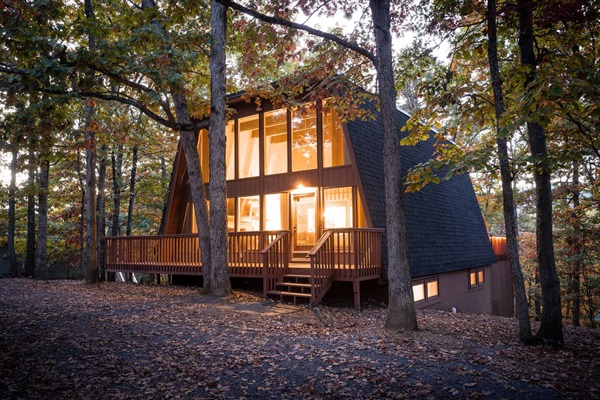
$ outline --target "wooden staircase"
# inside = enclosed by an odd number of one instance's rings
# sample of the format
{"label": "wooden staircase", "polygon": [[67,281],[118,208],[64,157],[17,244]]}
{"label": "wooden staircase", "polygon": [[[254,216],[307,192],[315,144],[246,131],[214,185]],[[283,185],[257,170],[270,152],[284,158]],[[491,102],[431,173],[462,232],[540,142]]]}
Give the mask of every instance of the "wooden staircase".
{"label": "wooden staircase", "polygon": [[307,299],[310,306],[317,306],[331,285],[331,280],[330,278],[326,284],[313,288],[310,282],[311,278],[311,275],[291,274],[286,274],[281,282],[275,283],[276,289],[267,292],[267,295],[274,296],[278,296],[280,301],[291,301],[295,304],[298,304],[298,299]]}

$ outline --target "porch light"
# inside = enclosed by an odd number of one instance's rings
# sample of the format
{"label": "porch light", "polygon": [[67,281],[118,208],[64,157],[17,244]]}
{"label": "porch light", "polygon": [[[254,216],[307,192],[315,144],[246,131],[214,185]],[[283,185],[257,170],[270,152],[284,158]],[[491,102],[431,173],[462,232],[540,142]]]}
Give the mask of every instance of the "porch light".
{"label": "porch light", "polygon": [[312,187],[306,187],[301,183],[296,186],[296,189],[292,190],[291,193],[294,194],[307,194],[316,192],[316,188]]}

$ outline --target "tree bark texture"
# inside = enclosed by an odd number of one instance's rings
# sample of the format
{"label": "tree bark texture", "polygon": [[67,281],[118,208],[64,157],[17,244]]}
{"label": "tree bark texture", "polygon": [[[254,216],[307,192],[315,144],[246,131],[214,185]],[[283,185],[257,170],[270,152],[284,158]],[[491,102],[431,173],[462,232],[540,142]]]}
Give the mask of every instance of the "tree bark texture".
{"label": "tree bark texture", "polygon": [[38,230],[36,252],[36,271],[35,275],[37,279],[49,279],[49,269],[47,251],[48,219],[48,196],[49,174],[49,161],[46,157],[49,149],[45,147],[41,154],[40,161],[39,184],[38,207]]}
{"label": "tree bark texture", "polygon": [[227,296],[231,291],[228,272],[227,253],[226,167],[225,162],[226,141],[225,126],[226,95],[225,90],[226,78],[225,74],[226,66],[226,40],[227,8],[215,0],[211,0],[211,28],[212,36],[210,58],[209,62],[211,75],[211,111],[209,123],[210,171],[209,189],[210,201],[210,219],[211,259],[212,263],[210,284],[212,293],[219,296]]}
{"label": "tree bark texture", "polygon": [[137,144],[133,146],[132,157],[132,165],[129,186],[128,214],[127,218],[126,227],[126,236],[131,236],[132,232],[132,226],[133,216],[135,197],[135,191],[137,170],[138,156],[138,146]]}
{"label": "tree bark texture", "polygon": [[[536,335],[539,338],[554,344],[563,344],[560,285],[556,269],[553,243],[552,198],[550,168],[548,161],[548,157],[545,130],[541,125],[528,117],[527,122],[528,139],[530,150],[534,164],[534,177],[536,192],[536,245],[542,291],[542,314],[540,327]],[[524,91],[528,93],[532,91],[532,86],[536,79],[537,60],[534,51],[533,0],[518,0],[519,32],[519,46],[522,65],[527,68]]]}
{"label": "tree bark texture", "polygon": [[8,247],[9,253],[10,275],[12,277],[18,277],[18,265],[16,257],[15,242],[16,216],[16,178],[18,155],[18,149],[17,138],[13,136],[13,142],[11,145],[10,179],[9,187],[8,228]]}
{"label": "tree bark texture", "polygon": [[27,198],[28,202],[27,211],[27,238],[25,264],[24,268],[26,277],[34,277],[35,273],[36,241],[35,199],[35,182],[36,176],[35,169],[36,161],[34,144],[34,139],[30,137],[29,141],[28,164],[28,181],[27,185],[28,189]]}
{"label": "tree bark texture", "polygon": [[518,232],[518,225],[512,185],[513,181],[509,161],[507,142],[506,137],[502,137],[500,133],[503,126],[502,119],[505,109],[502,86],[498,63],[497,44],[497,30],[496,19],[497,15],[496,0],[488,0],[488,58],[495,105],[497,139],[496,139],[502,185],[503,207],[505,228],[507,240],[508,254],[508,260],[512,278],[516,310],[516,315],[519,325],[518,331],[519,339],[525,343],[531,342],[532,334],[524,281],[519,259]]}
{"label": "tree bark texture", "polygon": [[123,149],[123,145],[119,144],[116,149],[113,148],[111,159],[113,191],[113,209],[111,233],[112,236],[121,236],[120,219],[120,210],[122,183],[122,169]]}
{"label": "tree bark texture", "polygon": [[393,74],[392,41],[390,30],[390,0],[370,0],[370,4],[377,51],[377,72],[381,110],[381,116],[383,140],[383,155],[386,209],[386,229],[388,256],[389,302],[385,326],[392,331],[406,330],[413,331],[418,329],[407,252],[406,229],[404,211],[404,194],[401,167],[400,146],[398,134],[399,128],[396,106],[396,93]]}

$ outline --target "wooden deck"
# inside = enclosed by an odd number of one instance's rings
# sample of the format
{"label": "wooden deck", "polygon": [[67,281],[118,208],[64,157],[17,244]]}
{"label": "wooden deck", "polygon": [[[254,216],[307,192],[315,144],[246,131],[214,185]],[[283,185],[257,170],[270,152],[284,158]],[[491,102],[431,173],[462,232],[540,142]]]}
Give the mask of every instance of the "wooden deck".
{"label": "wooden deck", "polygon": [[[353,281],[355,307],[360,310],[360,282],[366,280],[379,279],[382,271],[381,244],[381,236],[382,230],[362,228],[345,228],[327,230],[308,254],[306,263],[290,263],[291,247],[289,231],[233,232],[228,234],[229,277],[263,278],[263,296],[277,296],[282,299],[289,298],[295,301],[300,298],[306,298],[312,306],[317,305],[331,286],[333,281]],[[198,236],[194,234],[176,235],[125,237],[106,237],[105,270],[109,272],[129,272],[153,274],[182,275],[203,275]]]}

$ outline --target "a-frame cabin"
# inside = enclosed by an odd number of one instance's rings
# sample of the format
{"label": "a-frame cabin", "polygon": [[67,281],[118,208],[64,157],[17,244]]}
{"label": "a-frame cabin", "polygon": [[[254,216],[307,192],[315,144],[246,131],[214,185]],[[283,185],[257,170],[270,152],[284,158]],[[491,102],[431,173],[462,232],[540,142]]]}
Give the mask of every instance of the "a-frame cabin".
{"label": "a-frame cabin", "polygon": [[[353,281],[355,305],[359,309],[361,282],[368,280],[384,281],[386,260],[382,141],[378,112],[370,105],[366,106],[376,118],[368,121],[356,120],[344,124],[325,101],[309,103],[293,110],[282,108],[274,109],[268,101],[262,101],[261,106],[243,101],[241,94],[229,98],[229,106],[237,112],[227,124],[226,133],[227,202],[229,235],[228,254],[230,276],[263,279],[265,295],[295,300],[306,298],[311,305],[317,305],[334,281]],[[512,311],[512,293],[506,263],[498,263],[479,208],[469,176],[464,174],[406,195],[406,214],[409,256],[415,300],[419,307],[454,308],[464,311],[510,315]],[[107,238],[106,270],[176,275],[203,275],[185,159],[180,146],[175,160],[163,232],[158,237]],[[407,169],[430,158],[434,150],[430,141],[401,148],[403,167]],[[209,180],[208,133],[205,129],[199,133],[198,147],[205,183]],[[399,110],[398,117],[403,126],[409,116]],[[502,249],[501,240],[496,240],[495,248]]]}

